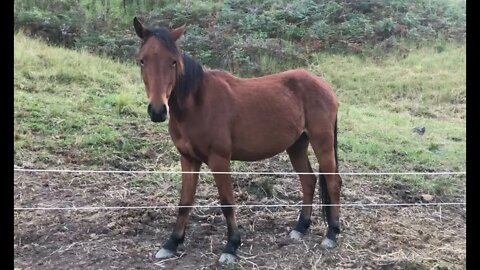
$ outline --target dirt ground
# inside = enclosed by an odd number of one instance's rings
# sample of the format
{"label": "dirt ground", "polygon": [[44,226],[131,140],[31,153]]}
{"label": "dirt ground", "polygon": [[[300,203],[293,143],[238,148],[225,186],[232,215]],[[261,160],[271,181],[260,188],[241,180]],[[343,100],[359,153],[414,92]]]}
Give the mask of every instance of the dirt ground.
{"label": "dirt ground", "polygon": [[[220,266],[216,262],[226,242],[226,225],[219,207],[194,209],[189,220],[185,242],[178,253],[179,257],[163,261],[155,260],[154,255],[169,235],[175,221],[175,209],[66,210],[16,210],[14,220],[14,269],[466,269],[466,212],[464,206],[368,207],[343,207],[341,214],[342,233],[339,237],[339,247],[332,252],[320,249],[320,242],[325,233],[325,227],[320,217],[320,209],[315,209],[311,231],[302,241],[289,240],[288,234],[295,223],[299,207],[270,207],[238,208],[237,219],[242,235],[243,244],[239,250],[240,261],[234,265]],[[15,172],[15,207],[146,206],[177,205],[179,184],[157,175],[44,173]],[[260,176],[237,176],[235,182],[237,204],[301,204],[300,184],[295,176],[264,177]],[[377,177],[344,176],[342,203],[416,202],[417,198],[407,190],[389,189],[381,185]],[[196,199],[198,205],[217,205],[217,191],[212,181],[201,177]],[[463,201],[464,198],[450,198],[451,201]],[[443,198],[435,198],[439,203]]]}

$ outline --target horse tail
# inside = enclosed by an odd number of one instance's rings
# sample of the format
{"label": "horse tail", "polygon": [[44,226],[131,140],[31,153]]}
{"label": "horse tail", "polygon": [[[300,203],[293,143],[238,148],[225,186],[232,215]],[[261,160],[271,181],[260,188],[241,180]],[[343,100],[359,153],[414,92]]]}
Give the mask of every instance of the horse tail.
{"label": "horse tail", "polygon": [[334,129],[334,151],[335,157],[336,171],[334,172],[338,173],[338,163],[337,146],[337,117],[336,117]]}
{"label": "horse tail", "polygon": [[[325,175],[321,174],[320,174],[319,179],[319,183],[320,193],[319,191],[320,202],[322,205],[322,216],[324,221],[328,226],[328,220],[330,216],[330,206],[325,206],[325,204],[330,204],[330,197],[328,191]],[[335,157],[336,171],[334,172],[338,172],[338,165],[337,144],[337,116],[336,118],[334,128],[334,153]]]}

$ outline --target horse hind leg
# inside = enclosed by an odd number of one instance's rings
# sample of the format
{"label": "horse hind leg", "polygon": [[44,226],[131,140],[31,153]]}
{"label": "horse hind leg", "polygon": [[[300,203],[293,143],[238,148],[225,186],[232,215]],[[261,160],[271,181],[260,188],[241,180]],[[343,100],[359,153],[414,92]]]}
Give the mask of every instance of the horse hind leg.
{"label": "horse hind leg", "polygon": [[340,213],[340,193],[342,182],[340,175],[329,173],[338,173],[335,154],[334,139],[334,134],[327,132],[323,132],[315,135],[311,134],[311,143],[319,164],[320,172],[327,173],[327,175],[320,175],[320,192],[323,204],[333,204],[333,206],[323,206],[324,214],[326,218],[328,226],[327,233],[325,239],[322,241],[321,246],[326,249],[334,249],[337,245],[337,235],[340,231],[339,221]]}
{"label": "horse hind leg", "polygon": [[[303,206],[296,225],[290,233],[290,237],[297,240],[302,239],[309,229],[311,222],[312,206],[304,206],[313,204],[313,198],[317,179],[316,179],[315,175],[299,174],[303,195]],[[308,148],[309,140],[307,135],[304,132],[297,141],[290,147],[287,150],[290,160],[294,169],[298,173],[313,173],[308,157]]]}

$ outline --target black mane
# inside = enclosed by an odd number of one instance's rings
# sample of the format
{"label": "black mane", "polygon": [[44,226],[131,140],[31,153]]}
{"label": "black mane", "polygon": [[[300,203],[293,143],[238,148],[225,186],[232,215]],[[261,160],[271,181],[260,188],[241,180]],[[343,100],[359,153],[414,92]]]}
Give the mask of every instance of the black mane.
{"label": "black mane", "polygon": [[182,65],[183,69],[177,78],[175,86],[169,99],[169,107],[171,102],[170,99],[176,99],[179,106],[179,110],[182,107],[183,103],[187,96],[191,94],[195,96],[199,89],[202,82],[204,73],[202,65],[194,59],[186,54],[187,53],[182,53]]}
{"label": "black mane", "polygon": [[185,100],[190,94],[195,96],[200,88],[204,73],[202,65],[194,59],[185,53],[180,51],[172,38],[168,29],[163,27],[153,29],[149,29],[147,38],[145,40],[152,36],[161,42],[174,56],[177,62],[177,76],[176,83],[168,101],[170,107],[175,113],[180,114],[182,108]]}

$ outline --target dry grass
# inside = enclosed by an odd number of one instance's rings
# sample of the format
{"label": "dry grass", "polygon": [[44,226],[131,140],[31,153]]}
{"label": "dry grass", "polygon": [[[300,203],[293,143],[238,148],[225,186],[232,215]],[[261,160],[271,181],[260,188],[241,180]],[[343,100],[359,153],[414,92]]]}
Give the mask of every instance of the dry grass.
{"label": "dry grass", "polygon": [[[424,206],[420,207],[342,207],[342,233],[339,239],[339,247],[334,251],[323,251],[319,244],[325,232],[325,227],[319,217],[319,209],[315,211],[311,232],[301,241],[294,241],[287,237],[296,220],[298,207],[263,208],[239,208],[237,217],[242,234],[243,244],[239,251],[240,260],[236,264],[226,267],[219,266],[216,262],[226,241],[226,227],[220,208],[195,209],[190,218],[184,245],[179,251],[179,258],[159,261],[154,258],[155,253],[171,231],[175,217],[175,209],[144,210],[90,211],[17,211],[15,215],[15,267],[26,269],[68,268],[123,269],[130,268],[161,269],[464,269],[466,252],[465,208],[456,206],[443,207]],[[127,206],[176,205],[178,197],[178,189],[171,182],[162,180],[150,181],[152,176],[83,175],[63,174],[41,174],[15,173],[15,201],[17,206],[72,206],[74,201],[76,206],[122,205]],[[237,188],[236,195],[238,204],[263,203],[267,204],[300,203],[300,187],[297,179],[290,177],[276,178],[272,188],[275,192],[273,196],[260,198],[251,185],[257,179],[241,178],[236,181]],[[346,177],[342,197],[344,202],[402,202],[402,198],[394,192],[378,187],[372,178]],[[218,206],[216,189],[211,182],[202,181],[198,191],[196,204]],[[130,185],[139,178],[144,178],[142,188]]]}

